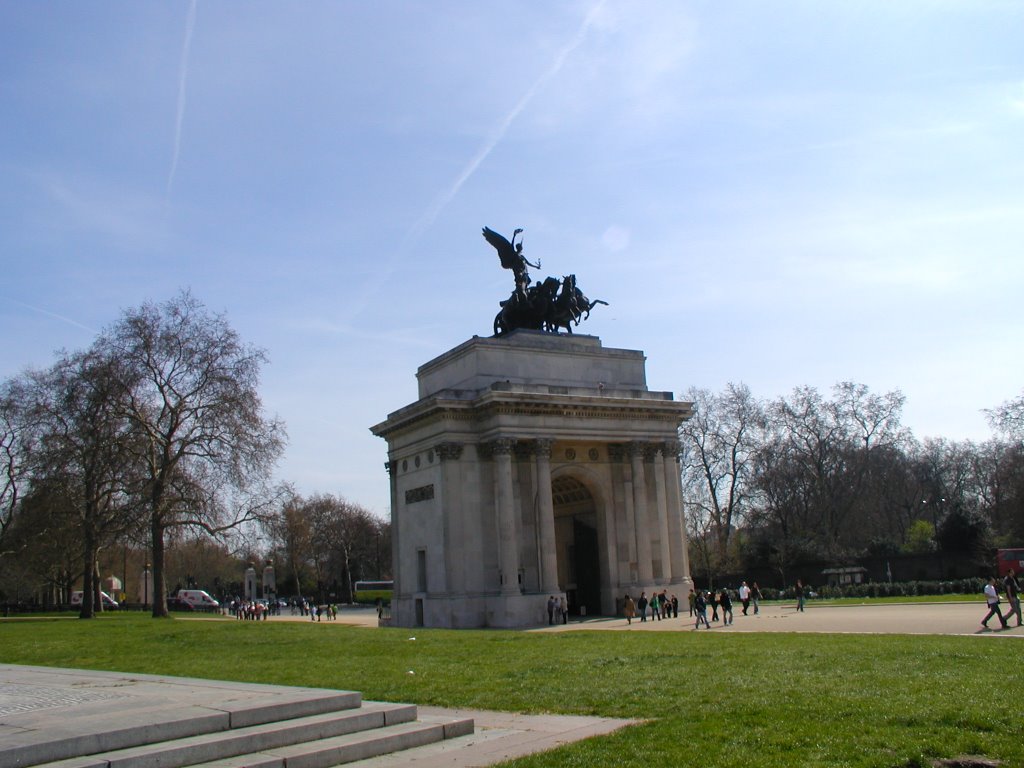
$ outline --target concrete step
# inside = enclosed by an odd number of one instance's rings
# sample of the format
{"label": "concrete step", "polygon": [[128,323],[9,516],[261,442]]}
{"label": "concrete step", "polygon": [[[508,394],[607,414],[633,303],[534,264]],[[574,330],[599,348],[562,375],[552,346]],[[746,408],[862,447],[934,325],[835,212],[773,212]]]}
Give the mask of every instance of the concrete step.
{"label": "concrete step", "polygon": [[306,744],[298,744],[278,749],[237,756],[195,766],[191,768],[326,768],[398,752],[473,734],[475,725],[472,719],[454,719],[441,723],[434,717],[430,723],[418,721],[383,727],[372,731],[334,737]]}
{"label": "concrete step", "polygon": [[[69,721],[58,720],[45,726],[45,741],[30,740],[23,744],[0,744],[0,766],[22,768],[87,755],[108,752],[202,735],[223,733],[235,728],[259,726],[279,720],[288,720],[343,711],[357,711],[361,704],[361,694],[357,692],[298,689],[293,696],[279,696],[271,703],[235,698],[230,691],[212,706],[184,705],[162,702],[143,704],[128,711],[104,712],[75,717]],[[27,726],[11,721],[12,730]],[[238,686],[243,693],[248,689],[242,684]]]}
{"label": "concrete step", "polygon": [[45,764],[45,768],[180,768],[235,756],[321,741],[326,739],[415,721],[417,708],[413,705],[374,703],[368,702],[358,708],[258,724],[211,733],[172,739],[145,738],[140,745],[122,749],[92,753]]}

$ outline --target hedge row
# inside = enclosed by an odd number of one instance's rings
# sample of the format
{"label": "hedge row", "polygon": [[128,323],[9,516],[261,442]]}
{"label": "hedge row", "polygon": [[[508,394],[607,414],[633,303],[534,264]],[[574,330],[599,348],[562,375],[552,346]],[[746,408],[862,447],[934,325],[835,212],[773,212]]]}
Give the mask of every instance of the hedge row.
{"label": "hedge row", "polygon": [[[834,586],[810,586],[804,587],[820,598],[841,598],[845,597],[860,598],[899,597],[953,594],[981,594],[986,583],[985,579],[978,577],[964,579],[941,581],[875,582]],[[761,589],[762,593],[766,599],[795,599],[795,590],[790,587],[785,589]]]}

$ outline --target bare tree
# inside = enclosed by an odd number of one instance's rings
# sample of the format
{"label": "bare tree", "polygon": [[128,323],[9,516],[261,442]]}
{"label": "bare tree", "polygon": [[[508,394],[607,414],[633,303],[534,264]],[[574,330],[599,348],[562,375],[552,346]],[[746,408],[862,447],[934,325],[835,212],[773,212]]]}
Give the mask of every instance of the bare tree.
{"label": "bare tree", "polygon": [[31,474],[29,464],[32,448],[33,429],[32,412],[27,403],[26,385],[29,380],[27,375],[6,380],[0,387],[0,460],[2,464],[0,478],[0,560],[8,553],[7,535],[15,519],[23,491]]}
{"label": "bare tree", "polygon": [[781,398],[773,403],[770,410],[775,439],[770,450],[781,451],[803,476],[801,506],[812,513],[815,521],[803,534],[812,538],[826,556],[836,560],[848,554],[850,529],[862,508],[862,494],[868,482],[874,452],[880,447],[898,444],[905,436],[900,424],[900,415],[904,399],[899,391],[875,396],[863,385],[844,382],[833,387],[833,399],[825,400],[815,388],[807,387],[797,388],[789,398]]}
{"label": "bare tree", "polygon": [[730,547],[732,532],[743,522],[752,490],[753,456],[762,439],[765,420],[763,405],[755,399],[746,385],[729,383],[722,394],[714,394],[705,389],[691,388],[684,397],[695,404],[694,416],[680,427],[683,482],[691,518],[695,515],[706,517],[706,524],[695,518],[691,520],[695,534],[699,528],[712,535],[713,543],[707,554],[717,568],[727,567],[731,553]]}
{"label": "bare tree", "polygon": [[77,512],[77,527],[82,549],[82,618],[91,618],[97,610],[102,610],[96,567],[99,550],[135,524],[138,509],[133,503],[133,494],[139,488],[131,459],[134,436],[128,423],[119,416],[123,392],[112,373],[109,361],[93,351],[62,356],[49,370],[28,375],[27,408],[35,435],[36,450],[33,459],[33,483],[37,486],[47,482],[62,488]]}
{"label": "bare tree", "polygon": [[382,560],[382,552],[389,551],[390,525],[377,519],[363,507],[332,494],[315,494],[306,499],[296,496],[282,506],[275,519],[268,527],[278,551],[283,552],[291,563],[297,582],[302,568],[308,568],[317,583],[318,600],[324,600],[334,583],[339,587],[341,595],[353,599],[355,581],[372,576],[379,579],[381,572],[391,570]]}
{"label": "bare tree", "polygon": [[79,508],[74,493],[64,487],[63,479],[38,477],[33,479],[30,487],[20,501],[17,515],[11,524],[8,534],[10,549],[18,555],[2,559],[4,586],[13,585],[16,591],[39,597],[40,587],[44,589],[41,602],[48,607],[67,602],[74,585],[82,576],[82,538],[79,531]]}
{"label": "bare tree", "polygon": [[336,513],[328,531],[329,542],[339,561],[341,575],[344,580],[349,600],[354,601],[354,582],[363,575],[373,558],[373,543],[378,532],[377,522],[365,508],[342,499],[337,499]]}
{"label": "bare tree", "polygon": [[307,568],[311,546],[312,531],[309,518],[304,512],[302,498],[292,493],[286,499],[277,514],[267,521],[266,528],[271,540],[273,549],[278,553],[278,559],[289,573],[294,585],[294,594],[302,594],[303,578]]}
{"label": "bare tree", "polygon": [[160,305],[148,303],[126,312],[98,341],[98,345],[116,365],[118,379],[127,394],[124,415],[136,432],[143,448],[137,455],[146,481],[145,500],[149,518],[154,585],[153,616],[167,616],[165,561],[165,534],[171,526],[197,527],[214,534],[234,527],[263,513],[274,500],[261,499],[262,493],[248,494],[264,483],[283,448],[285,436],[282,423],[264,415],[258,391],[259,371],[266,358],[262,351],[244,344],[222,315],[212,314],[187,291]]}
{"label": "bare tree", "polygon": [[1024,443],[1024,393],[1016,398],[1005,402],[996,408],[983,410],[990,424],[994,430],[1020,443]]}

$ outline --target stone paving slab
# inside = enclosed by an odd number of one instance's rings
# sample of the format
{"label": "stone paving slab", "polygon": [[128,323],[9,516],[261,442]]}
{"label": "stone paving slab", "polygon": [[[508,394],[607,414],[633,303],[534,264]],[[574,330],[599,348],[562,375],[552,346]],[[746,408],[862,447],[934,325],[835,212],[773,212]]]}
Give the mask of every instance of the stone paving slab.
{"label": "stone paving slab", "polygon": [[399,768],[412,765],[416,768],[477,768],[548,750],[583,739],[609,734],[621,728],[639,722],[630,720],[579,716],[527,715],[479,710],[420,707],[420,721],[429,722],[432,717],[447,718],[471,718],[475,725],[474,735],[451,741],[441,742],[399,754],[385,755],[351,764],[359,768]]}
{"label": "stone paving slab", "polygon": [[28,753],[52,762],[77,755],[127,748],[158,739],[164,740],[267,722],[277,717],[299,717],[358,707],[362,701],[359,693],[157,676],[0,664],[0,763],[3,767],[22,765]]}

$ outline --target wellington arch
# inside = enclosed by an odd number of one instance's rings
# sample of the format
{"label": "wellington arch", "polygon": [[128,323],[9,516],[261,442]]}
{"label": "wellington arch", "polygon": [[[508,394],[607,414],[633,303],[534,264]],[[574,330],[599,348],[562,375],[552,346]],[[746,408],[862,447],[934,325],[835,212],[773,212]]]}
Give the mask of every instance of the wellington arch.
{"label": "wellington arch", "polygon": [[619,613],[624,595],[665,590],[683,599],[692,585],[688,563],[679,467],[678,426],[692,415],[691,404],[674,400],[672,393],[647,389],[644,353],[634,350],[604,348],[597,337],[518,330],[491,338],[475,337],[418,368],[418,399],[370,429],[388,444],[395,588],[391,617],[395,625],[441,627],[517,627],[546,623],[549,597],[565,598],[571,614],[612,615]]}

